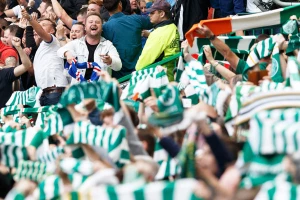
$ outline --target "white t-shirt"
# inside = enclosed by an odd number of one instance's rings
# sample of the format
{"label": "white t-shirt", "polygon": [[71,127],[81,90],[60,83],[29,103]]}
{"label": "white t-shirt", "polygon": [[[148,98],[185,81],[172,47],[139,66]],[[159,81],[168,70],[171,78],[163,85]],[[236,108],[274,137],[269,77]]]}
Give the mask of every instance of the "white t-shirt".
{"label": "white t-shirt", "polygon": [[52,35],[52,41],[49,43],[44,42],[46,41],[42,41],[35,55],[33,64],[36,83],[38,87],[40,87],[43,89],[54,86],[59,87],[64,87],[68,85],[67,79],[63,72],[64,70],[64,64],[63,59],[57,56],[57,51],[60,47],[59,40],[58,42],[57,38]]}
{"label": "white t-shirt", "polygon": [[[18,18],[22,18],[22,13],[21,12],[22,10],[23,8],[24,10],[24,6],[22,6],[20,7],[20,5],[18,5],[12,8],[12,9],[14,13],[14,15],[18,17]],[[22,9],[21,8],[22,7]]]}
{"label": "white t-shirt", "polygon": [[262,12],[253,2],[255,1],[253,0],[247,0],[246,12],[251,13],[255,13]]}

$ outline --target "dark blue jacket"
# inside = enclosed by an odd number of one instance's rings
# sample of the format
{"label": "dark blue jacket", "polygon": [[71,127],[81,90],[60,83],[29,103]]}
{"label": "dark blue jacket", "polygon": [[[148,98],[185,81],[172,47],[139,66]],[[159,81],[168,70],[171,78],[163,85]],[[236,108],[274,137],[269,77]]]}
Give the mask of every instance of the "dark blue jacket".
{"label": "dark blue jacket", "polygon": [[221,11],[221,15],[222,17],[226,17],[230,15],[234,15],[240,13],[244,13],[245,11],[245,9],[244,0],[210,0],[211,6],[216,9],[220,9]]}

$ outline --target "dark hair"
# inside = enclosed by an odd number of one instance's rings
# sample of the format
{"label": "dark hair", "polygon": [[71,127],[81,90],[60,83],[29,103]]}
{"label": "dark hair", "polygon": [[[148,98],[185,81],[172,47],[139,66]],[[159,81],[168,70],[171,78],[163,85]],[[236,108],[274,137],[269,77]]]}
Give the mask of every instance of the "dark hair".
{"label": "dark hair", "polygon": [[127,108],[132,122],[135,128],[136,127],[139,125],[139,120],[137,112],[130,106],[126,105]]}
{"label": "dark hair", "polygon": [[110,12],[115,11],[118,7],[119,2],[120,4],[120,0],[103,0],[103,6]]}
{"label": "dark hair", "polygon": [[6,0],[0,0],[0,11],[3,12],[4,12],[6,5],[7,4]]}
{"label": "dark hair", "polygon": [[54,28],[54,34],[53,32],[54,36],[56,32],[56,23],[50,19],[48,18],[41,18],[37,21],[42,22],[40,21],[45,21],[45,20],[50,22],[52,26],[53,30]]}
{"label": "dark hair", "polygon": [[257,43],[270,37],[269,35],[265,34],[262,34],[258,35],[258,36],[255,41],[255,43]]}
{"label": "dark hair", "polygon": [[152,134],[148,128],[144,129],[138,129],[138,136],[141,142],[142,141],[143,141],[147,143],[147,148],[146,150],[149,155],[149,156],[153,157],[154,152],[155,148],[155,141],[156,143],[154,135]]}
{"label": "dark hair", "polygon": [[8,26],[4,29],[6,30],[4,31],[9,30],[11,35],[15,36],[18,29],[18,25],[13,24]]}
{"label": "dark hair", "polygon": [[82,15],[83,15],[83,16],[87,14],[87,7],[84,7],[82,8],[78,11],[77,16]]}

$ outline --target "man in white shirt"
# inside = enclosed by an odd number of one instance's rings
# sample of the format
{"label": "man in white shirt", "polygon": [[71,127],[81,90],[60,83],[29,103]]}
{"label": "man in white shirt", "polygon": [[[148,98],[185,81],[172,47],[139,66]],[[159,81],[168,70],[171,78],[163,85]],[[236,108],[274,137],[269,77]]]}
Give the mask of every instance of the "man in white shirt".
{"label": "man in white shirt", "polygon": [[49,105],[53,105],[57,104],[64,89],[67,85],[67,78],[63,73],[64,67],[63,59],[59,58],[56,53],[60,46],[59,42],[54,35],[56,30],[55,31],[56,24],[48,19],[43,19],[38,22],[24,10],[22,10],[22,16],[27,19],[39,37],[39,47],[35,55],[33,64],[34,66],[34,70],[35,78],[37,86],[43,89],[43,93],[40,99],[40,104],[43,106]]}
{"label": "man in white shirt", "polygon": [[[58,56],[62,58],[66,58],[69,64],[71,64],[75,57],[78,63],[93,62],[97,63],[100,66],[101,70],[107,71],[111,74],[111,70],[118,71],[121,69],[122,65],[121,60],[118,53],[116,49],[111,42],[102,37],[101,38],[102,28],[102,21],[98,13],[88,13],[85,24],[86,36],[79,39],[74,40],[62,47],[57,51]],[[88,69],[76,69],[87,81],[91,79],[91,77],[93,70],[92,68]],[[73,84],[79,81],[73,78],[72,83]]]}

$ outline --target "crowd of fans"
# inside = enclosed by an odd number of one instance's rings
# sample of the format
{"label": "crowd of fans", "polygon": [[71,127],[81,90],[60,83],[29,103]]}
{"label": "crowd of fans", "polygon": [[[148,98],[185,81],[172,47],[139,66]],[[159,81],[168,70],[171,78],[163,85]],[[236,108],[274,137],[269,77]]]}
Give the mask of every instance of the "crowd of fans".
{"label": "crowd of fans", "polygon": [[[192,199],[300,199],[300,159],[299,155],[300,141],[300,90],[300,64],[299,5],[281,11],[280,23],[275,27],[259,27],[254,30],[240,30],[220,36],[215,36],[213,22],[228,23],[228,17],[240,19],[240,23],[247,23],[247,16],[257,16],[257,20],[264,20],[263,12],[272,14],[279,7],[271,1],[233,0],[113,0],[6,0],[0,0],[0,107],[1,111],[0,130],[0,198],[11,200],[32,199],[147,199],[151,200]],[[200,25],[200,20],[212,20],[206,25]]]}

